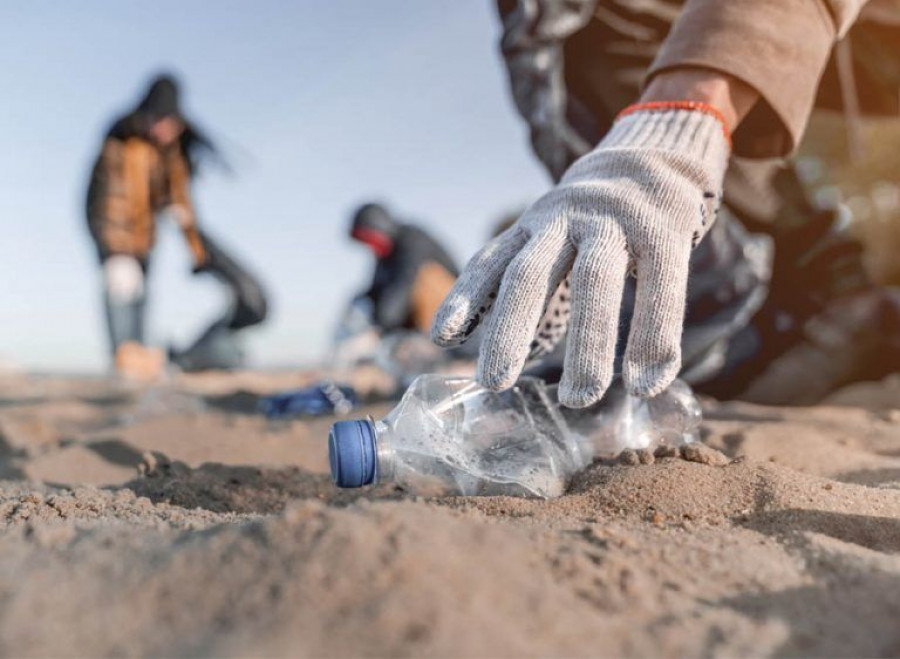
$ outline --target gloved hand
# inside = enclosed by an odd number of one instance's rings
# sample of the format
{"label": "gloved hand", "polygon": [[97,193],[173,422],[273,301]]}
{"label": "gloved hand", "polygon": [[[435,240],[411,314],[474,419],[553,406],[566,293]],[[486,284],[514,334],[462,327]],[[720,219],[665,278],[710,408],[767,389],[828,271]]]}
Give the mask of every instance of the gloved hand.
{"label": "gloved hand", "polygon": [[549,301],[565,278],[572,289],[560,288],[556,301],[571,302],[570,333],[559,391],[561,403],[571,407],[586,407],[601,399],[612,378],[624,282],[630,271],[637,276],[636,304],[623,367],[623,379],[631,393],[652,397],[667,387],[679,373],[690,252],[714,222],[730,150],[729,136],[722,117],[710,106],[692,103],[658,103],[628,108],[595,150],[575,162],[556,187],[533,204],[515,225],[488,244],[470,261],[436,315],[433,331],[434,342],[446,347],[462,344],[490,310],[490,321],[482,342],[477,377],[484,386],[499,391],[515,384],[539,332],[553,342],[565,324],[565,311],[555,306],[544,326],[538,327]]}

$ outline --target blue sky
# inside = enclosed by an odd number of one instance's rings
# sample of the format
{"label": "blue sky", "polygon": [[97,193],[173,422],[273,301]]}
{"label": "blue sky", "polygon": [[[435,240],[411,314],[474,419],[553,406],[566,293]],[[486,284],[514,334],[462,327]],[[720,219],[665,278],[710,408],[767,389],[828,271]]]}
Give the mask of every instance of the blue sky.
{"label": "blue sky", "polygon": [[[314,362],[323,352],[345,301],[364,285],[372,267],[371,256],[345,238],[348,215],[360,201],[383,200],[405,217],[423,222],[463,261],[485,240],[492,220],[540,194],[548,180],[528,150],[525,128],[513,109],[497,47],[498,27],[491,0],[329,0],[105,1],[31,0],[0,5],[0,213],[4,228],[0,244],[4,318],[0,326],[0,358],[42,370],[101,370],[106,361],[97,266],[84,227],[83,200],[89,168],[110,119],[136,102],[150,74],[163,69],[176,71],[183,78],[187,111],[223,143],[237,171],[233,177],[211,171],[194,184],[195,203],[207,229],[257,271],[272,293],[272,322],[247,337],[255,365],[274,366]],[[164,226],[152,266],[150,336],[160,344],[189,338],[220,308],[221,294],[214,283],[189,275],[188,256],[175,229]]]}

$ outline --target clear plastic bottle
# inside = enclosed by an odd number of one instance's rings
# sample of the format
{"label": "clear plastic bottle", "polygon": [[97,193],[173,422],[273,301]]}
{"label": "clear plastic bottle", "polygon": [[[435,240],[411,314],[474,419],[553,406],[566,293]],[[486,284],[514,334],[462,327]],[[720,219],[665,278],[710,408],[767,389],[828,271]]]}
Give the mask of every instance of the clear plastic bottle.
{"label": "clear plastic bottle", "polygon": [[501,495],[551,498],[563,494],[572,476],[596,457],[627,449],[655,448],[663,444],[678,445],[696,441],[701,417],[700,407],[688,385],[678,381],[653,400],[630,397],[619,383],[615,383],[599,405],[577,411],[559,405],[554,388],[535,378],[522,378],[512,389],[499,393],[489,392],[470,379],[435,375],[422,375],[413,382],[395,409],[382,420],[342,421],[333,425],[329,440],[329,456],[333,480],[339,487],[358,487],[375,483],[395,482],[410,492],[427,496],[450,495]]}

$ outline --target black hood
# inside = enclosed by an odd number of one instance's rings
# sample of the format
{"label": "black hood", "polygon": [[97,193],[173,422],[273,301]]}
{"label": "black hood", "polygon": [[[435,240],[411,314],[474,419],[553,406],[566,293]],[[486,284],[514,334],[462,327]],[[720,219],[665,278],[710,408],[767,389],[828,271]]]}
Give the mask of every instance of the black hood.
{"label": "black hood", "polygon": [[171,116],[182,118],[179,100],[179,85],[173,76],[164,74],[156,77],[151,84],[146,94],[137,107],[135,112],[149,117],[156,118]]}
{"label": "black hood", "polygon": [[351,227],[351,234],[360,228],[371,230],[386,236],[392,239],[396,237],[401,227],[400,223],[396,221],[385,207],[376,203],[369,203],[360,207],[354,214]]}
{"label": "black hood", "polygon": [[146,92],[134,110],[116,120],[107,133],[107,137],[122,140],[136,137],[149,140],[149,129],[153,122],[164,117],[176,117],[184,124],[184,130],[180,139],[180,145],[192,174],[196,171],[203,160],[214,160],[226,171],[230,171],[229,165],[216,146],[197,125],[183,114],[180,103],[180,84],[172,74],[160,74],[153,78]]}

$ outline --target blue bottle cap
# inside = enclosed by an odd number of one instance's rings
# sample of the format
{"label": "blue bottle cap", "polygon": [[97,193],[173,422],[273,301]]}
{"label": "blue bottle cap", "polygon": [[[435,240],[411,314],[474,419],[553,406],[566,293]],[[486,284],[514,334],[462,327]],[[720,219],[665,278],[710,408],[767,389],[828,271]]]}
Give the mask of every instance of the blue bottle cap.
{"label": "blue bottle cap", "polygon": [[332,480],[339,488],[354,488],[372,484],[375,479],[376,455],[375,429],[374,423],[368,420],[339,421],[332,426],[329,437],[329,458]]}

